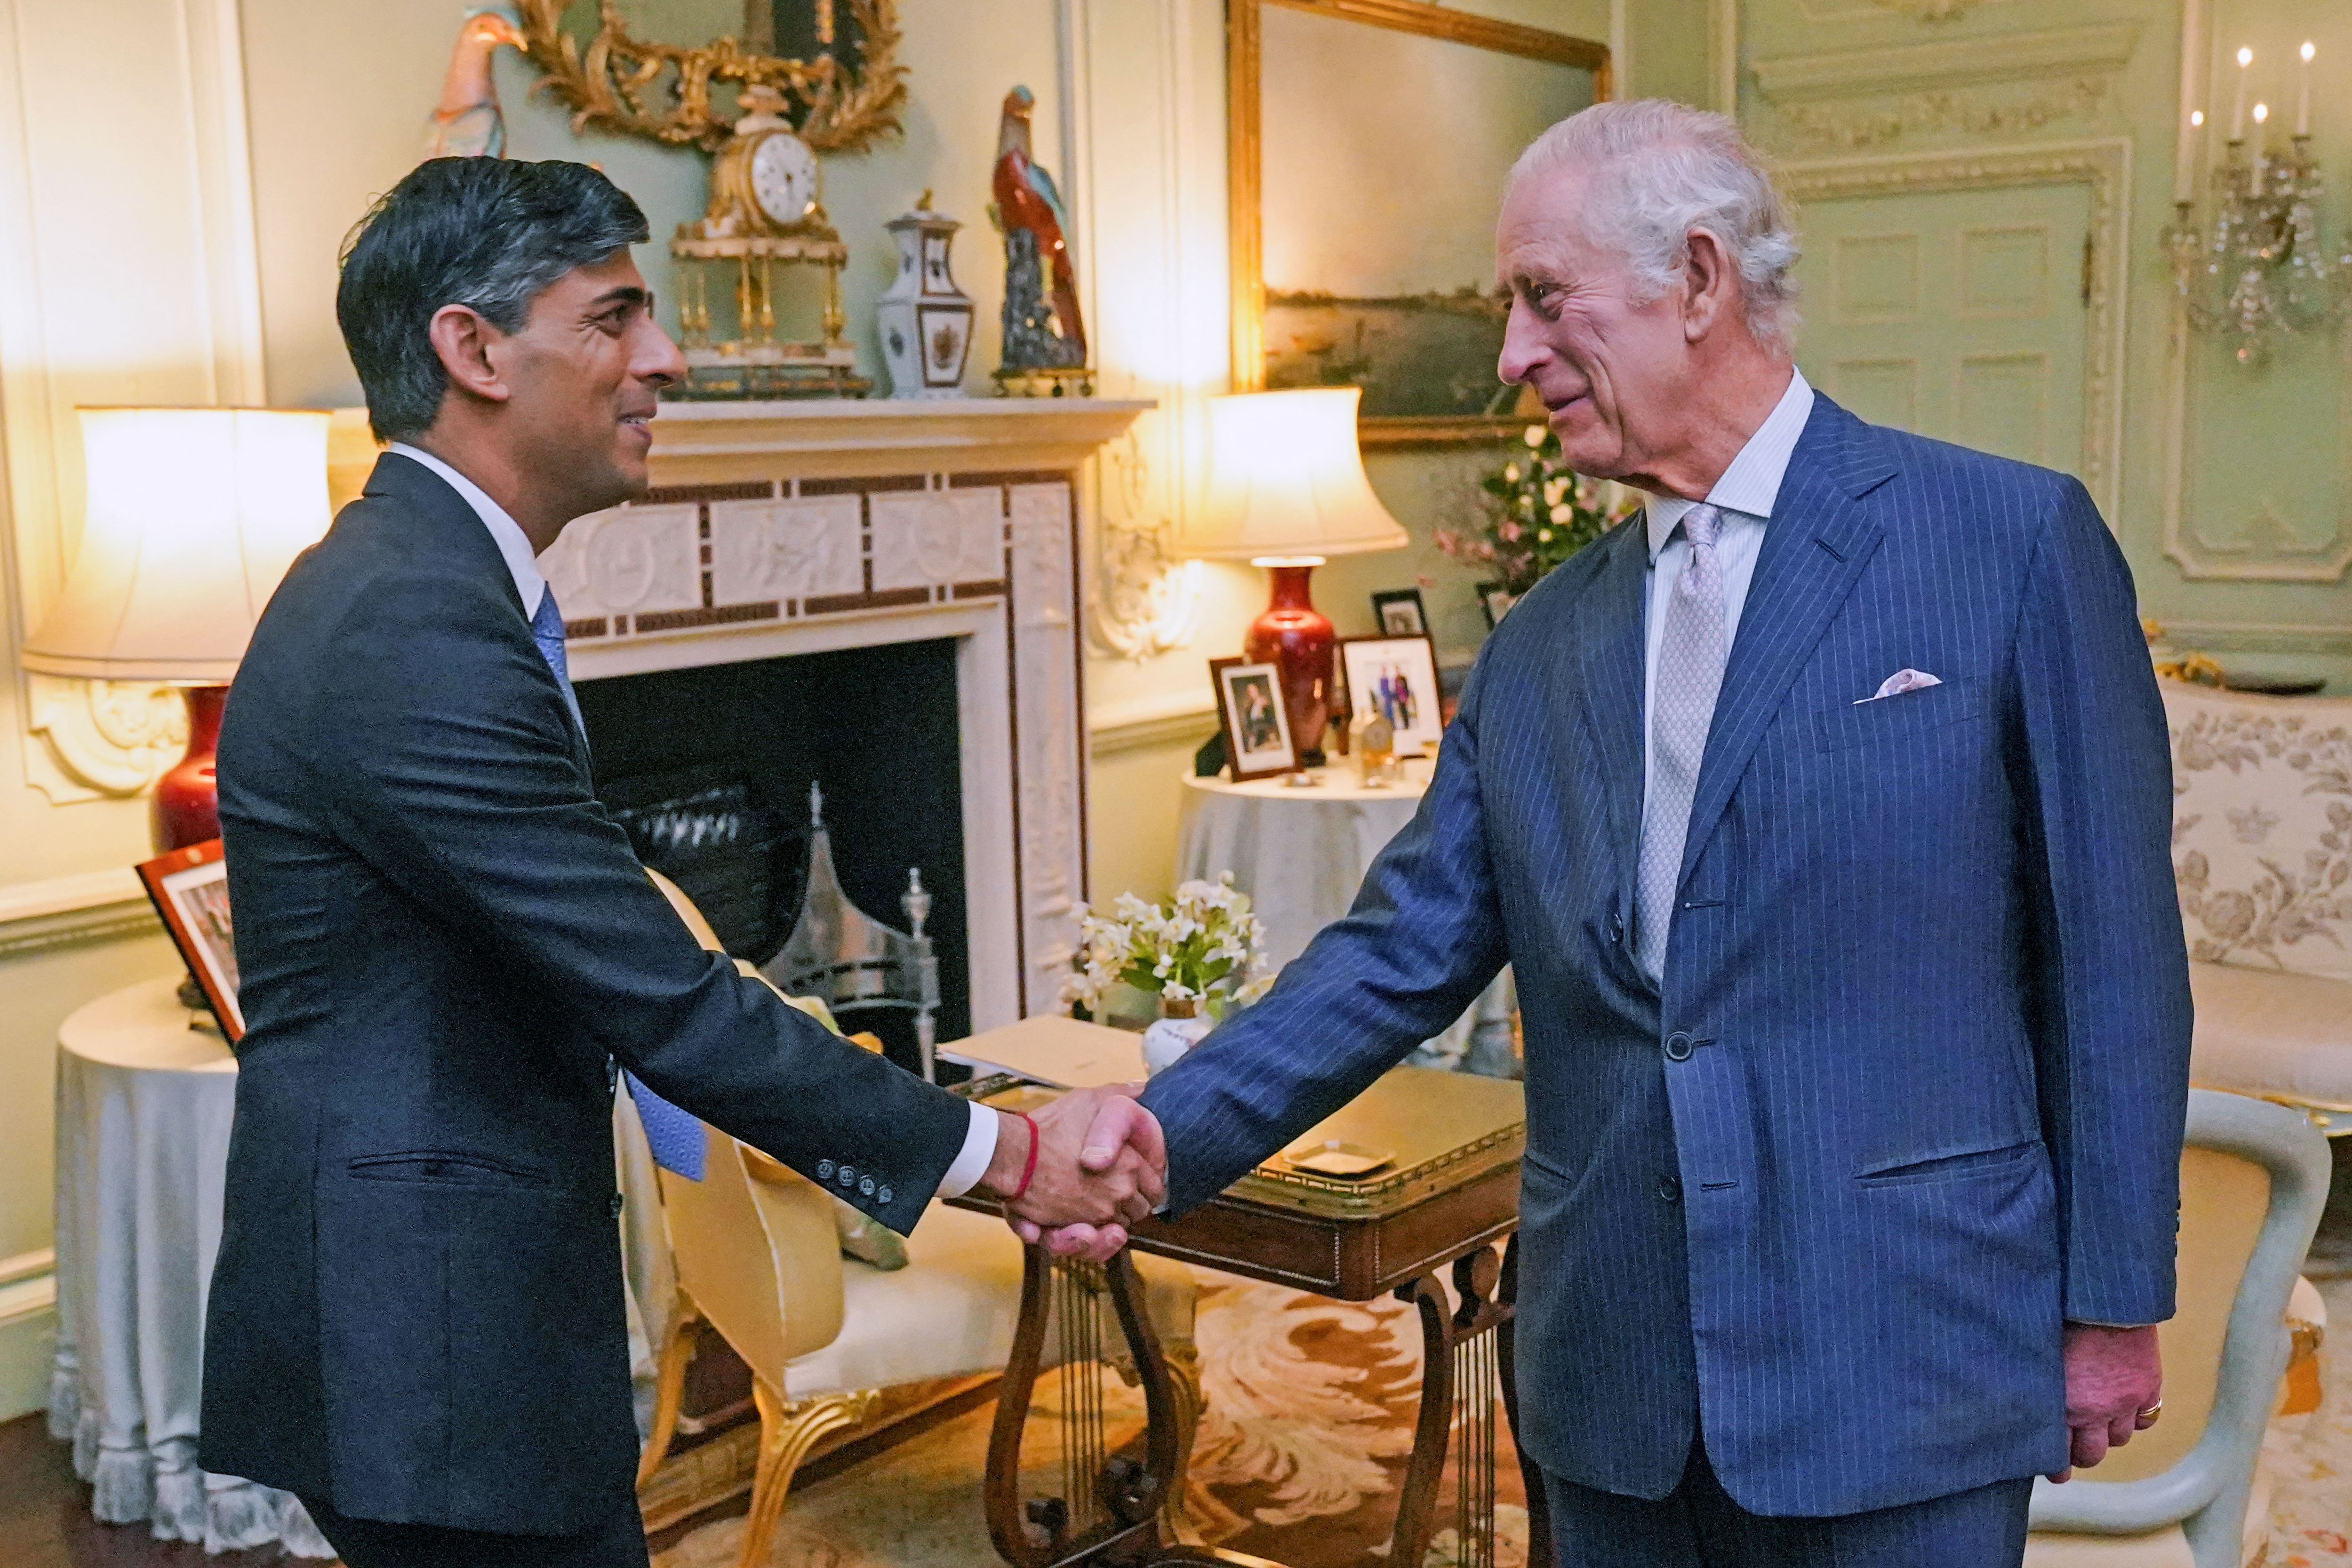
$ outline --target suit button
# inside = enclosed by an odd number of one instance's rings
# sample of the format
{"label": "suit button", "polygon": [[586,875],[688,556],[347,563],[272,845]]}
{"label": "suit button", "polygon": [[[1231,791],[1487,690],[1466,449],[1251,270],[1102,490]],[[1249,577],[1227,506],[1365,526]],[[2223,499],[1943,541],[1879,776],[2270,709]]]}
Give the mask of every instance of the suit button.
{"label": "suit button", "polygon": [[870,1175],[860,1179],[858,1185],[858,1189],[862,1195],[870,1197],[874,1195],[877,1185]]}
{"label": "suit button", "polygon": [[836,1178],[839,1184],[845,1188],[853,1186],[856,1179],[856,1173],[853,1168],[845,1164],[838,1168]]}
{"label": "suit button", "polygon": [[1668,1060],[1675,1062],[1687,1061],[1693,1053],[1694,1044],[1692,1037],[1685,1031],[1676,1031],[1669,1036],[1664,1043],[1664,1053]]}
{"label": "suit button", "polygon": [[875,1194],[878,1202],[886,1205],[893,1202],[893,1191],[888,1185],[882,1185]]}
{"label": "suit button", "polygon": [[1678,1203],[1682,1195],[1682,1186],[1677,1177],[1666,1175],[1659,1180],[1656,1190],[1660,1198],[1668,1203]]}
{"label": "suit button", "polygon": [[624,1208],[624,1196],[616,1192],[611,1196],[609,1205],[611,1216],[616,1219],[622,1215]]}
{"label": "suit button", "polygon": [[829,1159],[824,1159],[817,1163],[816,1174],[820,1180],[830,1180],[835,1173],[835,1163]]}
{"label": "suit button", "polygon": [[1612,913],[1610,920],[1610,933],[1612,942],[1622,943],[1625,936],[1625,925],[1621,914]]}

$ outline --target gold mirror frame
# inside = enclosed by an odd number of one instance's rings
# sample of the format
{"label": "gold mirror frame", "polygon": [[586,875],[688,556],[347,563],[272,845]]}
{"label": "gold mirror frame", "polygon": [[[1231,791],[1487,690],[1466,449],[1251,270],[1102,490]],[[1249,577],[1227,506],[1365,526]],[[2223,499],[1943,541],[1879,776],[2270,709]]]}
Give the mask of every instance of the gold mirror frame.
{"label": "gold mirror frame", "polygon": [[[1261,7],[1269,5],[1587,69],[1594,73],[1594,101],[1608,101],[1613,91],[1611,50],[1604,43],[1458,11],[1417,0],[1227,0],[1230,265],[1232,294],[1232,380],[1235,392],[1264,389],[1265,282],[1264,278]],[[1475,445],[1515,437],[1528,422],[1523,416],[1367,416],[1359,421],[1359,441],[1363,446]]]}
{"label": "gold mirror frame", "polygon": [[519,0],[526,54],[545,75],[540,85],[572,110],[572,128],[597,127],[714,153],[730,138],[733,121],[718,117],[709,96],[714,80],[772,86],[794,107],[796,132],[817,153],[855,152],[901,130],[898,114],[908,98],[907,68],[896,59],[900,38],[895,0],[848,0],[849,12],[864,36],[860,69],[855,74],[829,53],[805,62],[748,52],[731,37],[694,47],[635,40],[611,0],[600,0],[600,30],[585,49],[560,26],[568,0]]}

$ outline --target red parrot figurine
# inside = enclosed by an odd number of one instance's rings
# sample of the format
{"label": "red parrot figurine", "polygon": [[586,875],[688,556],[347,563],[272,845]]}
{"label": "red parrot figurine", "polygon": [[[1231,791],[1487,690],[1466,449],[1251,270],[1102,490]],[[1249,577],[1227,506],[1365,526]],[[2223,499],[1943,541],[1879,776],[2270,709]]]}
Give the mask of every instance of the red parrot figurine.
{"label": "red parrot figurine", "polygon": [[[1006,356],[1008,367],[1021,361],[1025,367],[1085,364],[1087,349],[1073,268],[1065,235],[1066,210],[1051,175],[1033,161],[1031,119],[1035,98],[1025,86],[1017,86],[1003,99],[998,153],[992,174],[993,217],[1008,240],[1008,267],[1015,275],[1021,270],[1024,248],[1044,266],[1049,288],[1037,291],[1050,298],[1050,313],[1043,298],[1020,313],[1031,319],[1015,323],[1016,298],[1025,292],[1017,277],[1008,277]],[[1045,341],[1022,343],[1027,337]],[[1016,237],[1028,236],[1028,247]]]}

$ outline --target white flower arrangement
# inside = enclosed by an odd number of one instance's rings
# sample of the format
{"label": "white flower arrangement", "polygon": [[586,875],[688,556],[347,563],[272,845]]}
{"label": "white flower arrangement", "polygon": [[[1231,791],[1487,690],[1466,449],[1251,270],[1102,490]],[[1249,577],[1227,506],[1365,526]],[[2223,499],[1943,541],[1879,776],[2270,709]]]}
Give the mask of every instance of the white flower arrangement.
{"label": "white flower arrangement", "polygon": [[1255,1001],[1273,982],[1265,969],[1262,924],[1252,913],[1249,897],[1235,890],[1230,870],[1214,882],[1187,880],[1164,905],[1149,903],[1130,893],[1119,895],[1110,917],[1097,915],[1083,903],[1073,909],[1080,922],[1081,946],[1062,993],[1062,1003],[1097,1009],[1106,992],[1119,983],[1157,995],[1186,1013],[1203,1003],[1217,1010]]}

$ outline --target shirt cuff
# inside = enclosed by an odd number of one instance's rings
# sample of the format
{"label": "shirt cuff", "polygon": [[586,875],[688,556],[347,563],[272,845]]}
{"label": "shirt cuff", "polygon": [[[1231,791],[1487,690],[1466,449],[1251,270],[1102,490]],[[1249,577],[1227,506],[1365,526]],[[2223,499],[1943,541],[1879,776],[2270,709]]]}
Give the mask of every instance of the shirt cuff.
{"label": "shirt cuff", "polygon": [[961,1152],[947,1170],[936,1194],[942,1199],[958,1197],[969,1192],[986,1173],[993,1158],[1002,1120],[992,1109],[974,1101],[969,1107],[971,1114],[969,1128]]}

